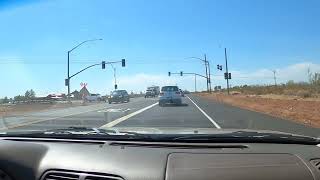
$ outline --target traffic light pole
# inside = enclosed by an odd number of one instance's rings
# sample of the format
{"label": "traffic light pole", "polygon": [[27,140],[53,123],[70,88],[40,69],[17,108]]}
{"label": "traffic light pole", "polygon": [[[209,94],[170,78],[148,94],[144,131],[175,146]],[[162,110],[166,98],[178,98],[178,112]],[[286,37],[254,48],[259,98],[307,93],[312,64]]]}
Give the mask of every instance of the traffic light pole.
{"label": "traffic light pole", "polygon": [[80,43],[67,52],[67,57],[68,55],[67,60],[68,58],[67,63],[67,72],[68,76],[66,81],[68,87],[68,91],[67,98],[68,102],[70,102],[70,78],[71,80],[70,73],[70,53],[77,48],[83,44],[88,42],[101,40],[103,39],[88,39],[90,40],[86,40]]}
{"label": "traffic light pole", "polygon": [[229,89],[229,75],[228,77],[229,73],[228,75],[228,69],[227,56],[227,51],[225,47],[225,57],[226,67],[227,79],[226,77],[227,83],[227,88],[228,96],[230,94]]}
{"label": "traffic light pole", "polygon": [[194,73],[186,73],[181,71],[180,73],[173,73],[169,72],[168,75],[171,76],[173,74],[178,74],[182,76],[183,74],[194,75],[195,77],[195,93],[197,90],[197,84],[196,86],[197,82],[196,84],[197,79],[196,76],[199,76],[204,78],[207,79],[207,77],[200,74]]}
{"label": "traffic light pole", "polygon": [[70,51],[67,52],[68,56],[67,54],[68,58],[67,65],[67,73],[68,77],[67,80],[68,90],[67,99],[69,103],[70,101]]}
{"label": "traffic light pole", "polygon": [[206,59],[206,54],[204,54],[204,58],[205,68],[206,73],[207,87],[207,92],[209,92],[209,82],[208,73],[208,69],[207,65],[208,63]]}
{"label": "traffic light pole", "polygon": [[211,94],[212,92],[211,79],[210,65],[209,61],[207,61],[208,65],[208,69],[209,81],[209,90]]}

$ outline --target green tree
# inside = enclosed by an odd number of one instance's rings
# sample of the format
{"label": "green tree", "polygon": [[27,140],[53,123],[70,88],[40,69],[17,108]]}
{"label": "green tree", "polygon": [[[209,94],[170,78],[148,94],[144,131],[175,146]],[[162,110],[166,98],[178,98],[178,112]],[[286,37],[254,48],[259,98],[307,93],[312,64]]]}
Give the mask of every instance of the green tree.
{"label": "green tree", "polygon": [[20,95],[14,97],[14,101],[24,101],[25,99],[25,97]]}
{"label": "green tree", "polygon": [[32,88],[29,92],[30,96],[31,99],[35,98],[36,94],[34,90]]}
{"label": "green tree", "polygon": [[5,96],[3,100],[3,103],[9,103],[9,100],[7,96]]}
{"label": "green tree", "polygon": [[25,99],[30,99],[30,93],[28,89],[25,93]]}

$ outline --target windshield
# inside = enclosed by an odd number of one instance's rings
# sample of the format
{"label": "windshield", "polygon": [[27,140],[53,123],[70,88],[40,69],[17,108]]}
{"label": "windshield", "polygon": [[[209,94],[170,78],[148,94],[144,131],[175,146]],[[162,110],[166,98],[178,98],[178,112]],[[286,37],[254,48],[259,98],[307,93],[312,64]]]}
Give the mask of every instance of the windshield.
{"label": "windshield", "polygon": [[[50,131],[79,127],[143,133],[154,134],[213,134],[237,131],[263,131],[293,134],[320,138],[320,1],[284,1],[229,0],[225,1],[211,0],[173,0],[152,1],[136,0],[107,1],[99,0],[53,0],[31,0],[18,2],[6,1],[1,3],[0,12],[1,31],[0,36],[0,73],[1,77],[0,104],[0,124],[1,134],[8,132],[21,134],[36,131]],[[242,137],[251,133],[242,133]]]}

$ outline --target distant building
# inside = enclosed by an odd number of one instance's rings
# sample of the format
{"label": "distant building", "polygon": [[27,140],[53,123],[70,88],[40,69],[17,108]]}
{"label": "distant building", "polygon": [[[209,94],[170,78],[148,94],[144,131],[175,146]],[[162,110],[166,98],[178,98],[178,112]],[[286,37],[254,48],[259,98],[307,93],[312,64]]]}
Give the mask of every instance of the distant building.
{"label": "distant building", "polygon": [[86,87],[87,86],[82,86],[84,87],[80,90],[79,95],[81,97],[85,97],[90,95],[90,93]]}

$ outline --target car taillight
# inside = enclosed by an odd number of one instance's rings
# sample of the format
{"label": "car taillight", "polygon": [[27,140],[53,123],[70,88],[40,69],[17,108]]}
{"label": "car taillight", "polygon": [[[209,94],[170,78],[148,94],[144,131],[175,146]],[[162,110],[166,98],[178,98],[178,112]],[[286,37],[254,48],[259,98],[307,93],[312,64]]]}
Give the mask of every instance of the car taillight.
{"label": "car taillight", "polygon": [[160,96],[163,96],[165,94],[162,92],[161,91]]}

